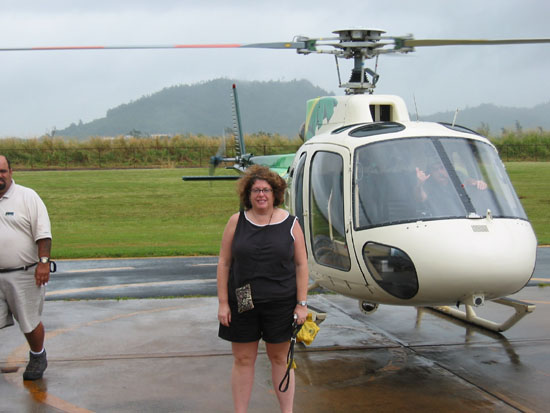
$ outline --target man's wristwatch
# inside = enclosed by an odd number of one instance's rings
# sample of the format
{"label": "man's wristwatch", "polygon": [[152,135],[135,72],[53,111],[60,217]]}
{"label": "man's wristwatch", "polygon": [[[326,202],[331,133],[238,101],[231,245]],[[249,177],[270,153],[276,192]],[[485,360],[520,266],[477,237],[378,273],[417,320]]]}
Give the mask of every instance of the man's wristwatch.
{"label": "man's wristwatch", "polygon": [[50,257],[46,257],[44,256],[39,258],[39,262],[43,264],[48,264],[50,261]]}
{"label": "man's wristwatch", "polygon": [[298,301],[297,304],[305,307],[307,306],[307,301]]}

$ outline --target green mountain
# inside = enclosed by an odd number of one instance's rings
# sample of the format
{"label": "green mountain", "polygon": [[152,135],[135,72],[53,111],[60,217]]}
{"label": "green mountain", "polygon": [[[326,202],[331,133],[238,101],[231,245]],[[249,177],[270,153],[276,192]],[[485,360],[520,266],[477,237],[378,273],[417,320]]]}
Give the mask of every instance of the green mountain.
{"label": "green mountain", "polygon": [[[295,80],[287,82],[275,81],[237,81],[229,79],[217,79],[195,84],[169,87],[153,94],[108,110],[105,117],[86,123],[72,124],[67,128],[57,131],[57,136],[72,137],[85,139],[91,136],[114,136],[132,134],[150,135],[157,134],[201,134],[209,136],[221,136],[226,128],[233,125],[231,92],[233,83],[237,85],[243,129],[245,133],[265,132],[292,137],[296,136],[305,119],[306,101],[313,98],[335,94],[312,85],[308,80]],[[480,128],[494,136],[501,134],[503,127],[509,130],[542,128],[546,130],[550,129],[550,102],[530,108],[519,108],[501,107],[490,104],[485,104],[460,110],[456,120],[457,124],[476,130]],[[452,122],[456,113],[450,111],[420,117],[420,120]],[[411,114],[411,119],[416,119],[416,115]]]}
{"label": "green mountain", "polygon": [[115,136],[138,132],[144,135],[161,134],[201,134],[209,136],[221,136],[226,128],[232,126],[232,85],[237,84],[241,118],[244,133],[266,132],[276,133],[290,137],[297,136],[300,127],[305,120],[306,102],[309,99],[333,94],[313,85],[308,80],[296,80],[287,82],[273,81],[264,82],[252,81],[238,81],[227,79],[217,79],[196,84],[173,86],[137,100],[108,110],[105,117],[86,123],[72,124],[67,128],[57,131],[58,136],[85,138],[92,136]]}

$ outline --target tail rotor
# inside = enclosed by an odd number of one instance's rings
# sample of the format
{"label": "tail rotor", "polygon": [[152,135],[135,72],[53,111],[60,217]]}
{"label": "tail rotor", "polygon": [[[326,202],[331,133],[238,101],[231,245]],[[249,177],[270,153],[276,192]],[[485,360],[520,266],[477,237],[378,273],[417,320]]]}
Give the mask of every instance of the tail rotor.
{"label": "tail rotor", "polygon": [[224,162],[226,151],[226,143],[225,132],[224,130],[220,144],[217,151],[215,155],[210,158],[209,165],[210,163],[209,170],[209,176],[213,176],[215,172],[215,170],[219,165],[223,160]]}

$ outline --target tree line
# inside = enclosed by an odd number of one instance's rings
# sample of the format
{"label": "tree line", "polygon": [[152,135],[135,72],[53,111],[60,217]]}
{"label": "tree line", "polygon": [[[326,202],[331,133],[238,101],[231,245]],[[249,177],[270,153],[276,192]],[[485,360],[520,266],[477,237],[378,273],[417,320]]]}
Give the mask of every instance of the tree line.
{"label": "tree line", "polygon": [[[65,169],[88,168],[142,168],[205,167],[209,165],[210,158],[215,155],[231,157],[235,155],[234,139],[187,134],[187,135],[149,137],[144,138],[121,136],[110,138],[93,137],[86,141],[68,140],[52,137],[45,137],[34,139],[20,139],[12,138],[0,140],[0,153],[8,156],[13,168],[22,169]],[[244,136],[247,152],[257,155],[283,154],[295,152],[303,142],[298,138],[293,139],[275,134],[259,133]]]}
{"label": "tree line", "polygon": [[[70,140],[49,136],[33,139],[25,139],[9,138],[0,140],[0,153],[8,156],[14,168],[21,169],[64,169],[87,168],[140,168],[163,167],[205,167],[209,165],[210,157],[219,154],[229,157],[234,156],[234,138],[212,137],[201,135],[186,134],[186,135],[148,137],[144,138],[121,136],[110,138],[93,137],[85,141]],[[526,131],[516,129],[507,131],[497,138],[490,138],[504,161],[550,161],[550,133],[542,130]],[[247,151],[256,155],[265,155],[289,153],[295,152],[303,142],[298,138],[289,138],[281,135],[261,132],[244,136]]]}

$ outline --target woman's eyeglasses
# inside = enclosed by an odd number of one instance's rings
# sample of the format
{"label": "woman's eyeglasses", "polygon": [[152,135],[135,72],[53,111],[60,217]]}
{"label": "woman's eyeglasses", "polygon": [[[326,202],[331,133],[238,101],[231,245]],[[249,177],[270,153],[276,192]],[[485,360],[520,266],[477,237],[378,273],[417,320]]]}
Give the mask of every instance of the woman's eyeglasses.
{"label": "woman's eyeglasses", "polygon": [[259,188],[255,188],[251,190],[252,193],[257,194],[261,193],[268,194],[272,192],[272,189],[268,188],[264,188],[260,189]]}

